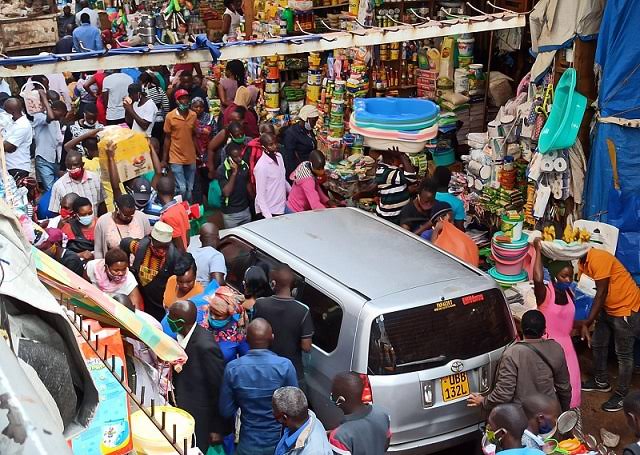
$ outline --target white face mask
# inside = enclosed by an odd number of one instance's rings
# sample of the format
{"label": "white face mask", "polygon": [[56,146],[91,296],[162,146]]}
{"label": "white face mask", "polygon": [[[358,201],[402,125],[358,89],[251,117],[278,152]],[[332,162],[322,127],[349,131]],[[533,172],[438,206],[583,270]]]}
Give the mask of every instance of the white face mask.
{"label": "white face mask", "polygon": [[312,129],[312,127],[308,120],[306,122],[305,120],[305,125],[304,125],[306,130],[309,131],[313,130]]}

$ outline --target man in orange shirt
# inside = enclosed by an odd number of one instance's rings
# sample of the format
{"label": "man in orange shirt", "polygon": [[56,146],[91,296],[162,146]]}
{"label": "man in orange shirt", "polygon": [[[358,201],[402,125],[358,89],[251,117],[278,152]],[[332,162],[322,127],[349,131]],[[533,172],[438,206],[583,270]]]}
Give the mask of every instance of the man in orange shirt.
{"label": "man in orange shirt", "polygon": [[162,167],[166,167],[169,162],[171,170],[175,177],[178,193],[180,193],[185,201],[190,201],[194,185],[196,166],[196,149],[195,133],[196,115],[190,108],[190,102],[189,93],[185,90],[181,89],[174,92],[178,107],[167,114],[165,119],[164,128],[165,137],[163,146]]}
{"label": "man in orange shirt", "polygon": [[173,243],[179,251],[185,252],[189,244],[189,235],[190,225],[185,206],[177,200],[175,198],[176,183],[171,177],[163,176],[158,179],[156,186],[157,195],[155,201],[162,206],[159,220],[171,226],[173,230]]}
{"label": "man in orange shirt", "polygon": [[[623,407],[622,402],[629,390],[633,371],[633,351],[635,338],[640,336],[640,290],[630,274],[615,256],[604,250],[593,248],[579,260],[579,271],[593,279],[596,284],[596,293],[588,319],[578,322],[582,338],[588,340],[593,352],[593,362],[594,378],[582,383],[582,391],[593,391],[608,392],[612,389],[608,380],[607,363],[610,336],[613,332],[615,344],[615,350],[618,361],[618,386],[612,397],[601,406],[604,411],[620,411]],[[595,327],[592,338],[588,330],[595,321]]]}

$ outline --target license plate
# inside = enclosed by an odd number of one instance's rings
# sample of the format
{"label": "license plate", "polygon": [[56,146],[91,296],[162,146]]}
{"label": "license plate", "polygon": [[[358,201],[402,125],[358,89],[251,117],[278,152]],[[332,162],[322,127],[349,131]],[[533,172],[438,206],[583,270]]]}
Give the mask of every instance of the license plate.
{"label": "license plate", "polygon": [[444,403],[445,402],[451,401],[459,398],[468,396],[470,393],[468,379],[466,371],[441,378],[441,386]]}

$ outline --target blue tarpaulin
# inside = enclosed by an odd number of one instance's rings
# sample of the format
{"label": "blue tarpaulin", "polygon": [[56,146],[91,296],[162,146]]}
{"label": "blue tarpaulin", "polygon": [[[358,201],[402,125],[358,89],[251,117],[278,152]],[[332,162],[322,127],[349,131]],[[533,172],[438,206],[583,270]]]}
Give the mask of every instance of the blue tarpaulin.
{"label": "blue tarpaulin", "polygon": [[[617,165],[623,199],[629,203],[624,206],[627,221],[620,226],[620,233],[616,255],[640,283],[640,206],[640,129],[605,123],[597,123],[592,136],[592,143],[585,189],[585,218],[595,219],[603,212],[607,212],[610,191],[613,186],[613,174],[607,146],[607,139],[611,139],[615,145],[617,156]],[[640,11],[637,0],[608,0],[601,24],[595,59],[601,70],[598,105],[599,117],[616,117],[626,119],[640,119],[640,40],[637,35],[640,22]],[[601,220],[617,224],[614,219],[608,219],[605,213]],[[636,219],[630,224],[628,219]]]}

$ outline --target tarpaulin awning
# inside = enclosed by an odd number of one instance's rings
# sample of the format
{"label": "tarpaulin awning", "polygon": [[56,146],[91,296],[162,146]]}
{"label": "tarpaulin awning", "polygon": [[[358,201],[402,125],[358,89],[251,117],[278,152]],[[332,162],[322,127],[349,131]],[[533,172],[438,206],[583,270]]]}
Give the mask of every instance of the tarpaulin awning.
{"label": "tarpaulin awning", "polygon": [[85,310],[99,318],[105,315],[117,327],[129,332],[147,345],[157,356],[161,360],[174,364],[181,364],[187,361],[187,355],[176,341],[134,314],[134,313],[108,296],[90,283],[78,276],[50,257],[36,248],[32,247],[33,256],[40,279],[50,288],[68,296],[72,299],[71,303]]}
{"label": "tarpaulin awning", "polygon": [[[595,59],[601,73],[597,106],[597,118],[614,118],[622,121],[640,119],[640,41],[636,36],[640,22],[640,10],[636,0],[608,0],[601,25]],[[623,195],[640,195],[640,155],[638,148],[640,141],[640,128],[623,126],[621,124],[596,122],[592,143],[585,192],[585,217],[593,219],[602,215],[602,220],[607,222],[608,200],[610,191],[613,186],[613,177],[612,166],[607,147],[607,139],[611,139],[615,146],[620,186]],[[620,230],[616,255],[638,281],[640,274],[640,207],[627,204],[624,209],[635,213],[636,222],[626,226],[618,226]]]}

